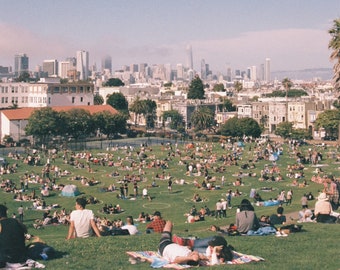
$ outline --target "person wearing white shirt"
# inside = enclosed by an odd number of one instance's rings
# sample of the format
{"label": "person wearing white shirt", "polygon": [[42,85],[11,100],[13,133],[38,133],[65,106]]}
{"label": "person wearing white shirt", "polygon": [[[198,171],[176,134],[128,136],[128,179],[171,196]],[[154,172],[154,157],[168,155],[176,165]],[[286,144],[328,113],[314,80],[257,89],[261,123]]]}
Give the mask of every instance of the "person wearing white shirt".
{"label": "person wearing white shirt", "polygon": [[126,224],[120,228],[123,229],[124,231],[124,229],[128,230],[130,235],[134,235],[138,233],[138,230],[136,226],[134,225],[133,218],[132,216],[128,216],[126,220]]}

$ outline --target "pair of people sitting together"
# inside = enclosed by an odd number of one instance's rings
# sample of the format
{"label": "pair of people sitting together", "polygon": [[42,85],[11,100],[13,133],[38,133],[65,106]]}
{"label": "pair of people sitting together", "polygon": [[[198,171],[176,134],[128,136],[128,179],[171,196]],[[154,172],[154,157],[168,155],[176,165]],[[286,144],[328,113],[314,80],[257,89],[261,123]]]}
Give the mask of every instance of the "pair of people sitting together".
{"label": "pair of people sitting together", "polygon": [[186,239],[176,236],[172,236],[172,229],[173,225],[171,221],[167,221],[163,230],[158,248],[161,255],[171,263],[194,265],[217,265],[226,263],[233,259],[232,247],[227,242],[223,236],[216,236],[200,239]]}

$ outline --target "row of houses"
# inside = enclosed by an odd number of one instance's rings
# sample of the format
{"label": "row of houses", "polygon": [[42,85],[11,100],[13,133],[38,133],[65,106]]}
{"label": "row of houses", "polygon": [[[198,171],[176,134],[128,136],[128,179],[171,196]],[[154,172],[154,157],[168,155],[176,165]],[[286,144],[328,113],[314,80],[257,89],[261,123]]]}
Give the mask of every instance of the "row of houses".
{"label": "row of houses", "polygon": [[[176,110],[182,114],[186,127],[190,127],[191,114],[199,107],[206,106],[215,112],[215,119],[219,126],[232,117],[251,117],[266,128],[270,133],[274,132],[279,123],[287,121],[292,122],[295,128],[310,129],[316,138],[324,136],[320,132],[314,130],[314,123],[318,115],[325,110],[332,109],[332,105],[335,99],[331,96],[326,98],[316,97],[315,95],[297,99],[277,98],[258,98],[256,102],[245,98],[255,93],[237,95],[239,99],[234,98],[233,102],[237,107],[237,112],[227,112],[220,109],[223,98],[226,98],[226,92],[218,92],[206,91],[206,100],[186,100],[186,92],[180,89],[165,89],[158,86],[142,85],[133,85],[121,87],[103,87],[95,88],[92,83],[84,82],[62,84],[54,80],[36,83],[20,83],[12,82],[0,83],[0,109],[8,108],[14,106],[22,109],[8,109],[0,111],[0,139],[9,134],[15,140],[25,137],[24,129],[28,119],[33,110],[42,107],[50,107],[58,109],[69,107],[73,108],[78,107],[87,109],[91,112],[101,107],[93,106],[95,93],[101,95],[105,101],[108,95],[119,92],[123,94],[131,106],[136,97],[153,100],[157,103],[156,118],[156,127],[164,126],[163,111]],[[137,125],[145,125],[145,119],[140,115],[137,119]],[[107,106],[104,101],[103,110],[108,110]],[[131,123],[136,118],[131,113]]]}

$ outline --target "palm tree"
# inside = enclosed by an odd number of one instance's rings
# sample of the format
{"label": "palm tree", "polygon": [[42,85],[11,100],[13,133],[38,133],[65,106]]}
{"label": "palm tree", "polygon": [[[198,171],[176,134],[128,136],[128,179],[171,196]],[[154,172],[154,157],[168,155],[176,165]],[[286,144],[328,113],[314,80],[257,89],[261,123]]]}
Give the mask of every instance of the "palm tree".
{"label": "palm tree", "polygon": [[138,115],[139,115],[143,114],[145,110],[144,109],[144,105],[142,101],[138,96],[137,97],[131,105],[131,108],[130,106],[129,110],[134,113],[135,117],[134,122],[135,122],[135,126],[137,126],[137,121]]}
{"label": "palm tree", "polygon": [[335,90],[340,90],[340,18],[333,20],[333,27],[328,31],[331,36],[331,40],[329,42],[328,48],[333,50],[330,56],[330,60],[332,61],[336,61],[336,62],[333,67],[334,77],[333,75],[334,86]]}
{"label": "palm tree", "polygon": [[292,81],[288,78],[287,77],[283,79],[282,84],[284,86],[286,93],[286,117],[285,121],[288,121],[288,92],[292,86],[293,85]]}
{"label": "palm tree", "polygon": [[210,128],[214,125],[215,121],[214,120],[214,112],[210,109],[208,107],[204,106],[197,109],[192,113],[191,117],[191,121],[196,130],[202,130]]}

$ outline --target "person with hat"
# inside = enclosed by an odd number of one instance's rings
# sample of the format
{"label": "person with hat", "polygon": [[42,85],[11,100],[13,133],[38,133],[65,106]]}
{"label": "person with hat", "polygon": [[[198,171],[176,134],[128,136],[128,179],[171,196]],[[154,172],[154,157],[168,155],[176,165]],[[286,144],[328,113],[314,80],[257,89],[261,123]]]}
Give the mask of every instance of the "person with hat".
{"label": "person with hat", "polygon": [[163,218],[162,220],[161,214],[159,211],[155,211],[155,212],[153,215],[153,220],[147,225],[146,230],[147,233],[155,232],[158,233],[162,233],[165,226],[166,222]]}
{"label": "person with hat", "polygon": [[337,217],[331,216],[332,211],[332,207],[327,195],[325,192],[321,192],[323,193],[320,193],[315,204],[314,214],[316,218],[316,221],[322,223],[335,223]]}
{"label": "person with hat", "polygon": [[27,259],[27,252],[25,244],[25,234],[27,234],[27,228],[20,222],[16,219],[10,218],[7,217],[7,207],[4,205],[0,205],[0,268],[6,267],[6,263],[24,263]]}

